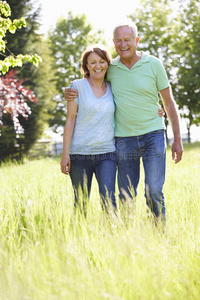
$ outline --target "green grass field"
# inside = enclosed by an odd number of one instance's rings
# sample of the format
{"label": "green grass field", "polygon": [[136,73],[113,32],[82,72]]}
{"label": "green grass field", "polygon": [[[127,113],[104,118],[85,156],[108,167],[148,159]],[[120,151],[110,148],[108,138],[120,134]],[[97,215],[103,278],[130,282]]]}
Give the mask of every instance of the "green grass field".
{"label": "green grass field", "polygon": [[192,145],[186,145],[182,162],[176,165],[172,162],[170,148],[167,153],[167,176],[164,190],[166,199],[167,215],[167,228],[164,234],[153,225],[151,220],[147,216],[143,188],[143,171],[141,177],[136,209],[131,207],[125,220],[119,212],[119,219],[112,217],[108,218],[102,211],[99,200],[96,182],[94,180],[87,219],[81,216],[75,218],[73,210],[73,194],[70,179],[61,173],[58,158],[50,158],[32,161],[28,161],[21,165],[15,164],[7,164],[0,167],[0,300],[17,300],[42,299],[55,300],[59,299],[86,300],[138,300],[155,300],[176,299],[185,300],[200,299],[200,170],[200,142]]}

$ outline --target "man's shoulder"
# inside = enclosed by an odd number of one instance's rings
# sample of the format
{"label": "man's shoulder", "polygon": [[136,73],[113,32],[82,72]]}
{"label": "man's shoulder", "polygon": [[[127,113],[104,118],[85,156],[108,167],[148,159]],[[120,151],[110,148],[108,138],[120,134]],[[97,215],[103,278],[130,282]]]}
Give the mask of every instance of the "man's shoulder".
{"label": "man's shoulder", "polygon": [[142,57],[144,61],[155,62],[159,63],[160,62],[162,61],[157,57],[153,55],[147,53],[143,53],[143,56]]}

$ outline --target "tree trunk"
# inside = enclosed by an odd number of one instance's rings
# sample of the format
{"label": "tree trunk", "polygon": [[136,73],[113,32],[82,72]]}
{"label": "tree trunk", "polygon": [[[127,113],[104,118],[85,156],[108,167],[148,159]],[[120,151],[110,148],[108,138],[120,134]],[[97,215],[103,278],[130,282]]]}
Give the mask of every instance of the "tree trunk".
{"label": "tree trunk", "polygon": [[188,125],[187,128],[187,135],[188,143],[191,143],[191,136],[190,125]]}

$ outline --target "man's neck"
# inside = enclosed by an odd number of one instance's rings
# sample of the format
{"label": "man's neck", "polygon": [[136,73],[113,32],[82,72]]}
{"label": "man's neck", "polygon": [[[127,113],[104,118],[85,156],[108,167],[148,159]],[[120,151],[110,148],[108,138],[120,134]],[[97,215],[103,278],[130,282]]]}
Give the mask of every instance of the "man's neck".
{"label": "man's neck", "polygon": [[131,69],[135,63],[139,61],[142,57],[142,52],[137,52],[133,57],[128,59],[124,59],[120,57],[120,59],[121,63],[125,65],[128,69]]}

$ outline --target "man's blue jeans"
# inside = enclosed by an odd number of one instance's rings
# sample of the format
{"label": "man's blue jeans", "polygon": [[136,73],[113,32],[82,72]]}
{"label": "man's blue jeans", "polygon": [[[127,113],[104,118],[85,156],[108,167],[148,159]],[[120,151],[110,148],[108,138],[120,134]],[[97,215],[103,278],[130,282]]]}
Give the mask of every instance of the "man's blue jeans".
{"label": "man's blue jeans", "polygon": [[165,180],[166,151],[166,142],[164,130],[158,130],[140,136],[126,137],[116,137],[116,148],[118,160],[118,182],[121,200],[125,200],[126,196],[127,195],[132,198],[131,189],[134,189],[135,197],[137,194],[137,190],[140,177],[140,158],[142,158],[145,175],[145,195],[147,204],[156,217],[161,217],[165,222],[166,218],[165,201],[163,191],[163,187]]}
{"label": "man's blue jeans", "polygon": [[98,183],[101,199],[104,206],[108,204],[108,199],[111,199],[112,204],[116,209],[115,188],[116,173],[117,159],[116,152],[112,152],[110,153],[101,154],[93,155],[70,155],[71,162],[70,175],[72,183],[74,189],[75,199],[75,205],[76,207],[80,200],[80,193],[82,193],[84,198],[89,199],[91,188],[93,174],[95,174]]}

